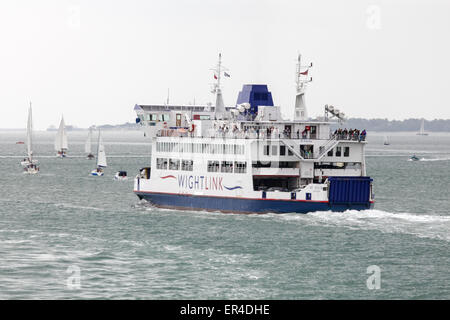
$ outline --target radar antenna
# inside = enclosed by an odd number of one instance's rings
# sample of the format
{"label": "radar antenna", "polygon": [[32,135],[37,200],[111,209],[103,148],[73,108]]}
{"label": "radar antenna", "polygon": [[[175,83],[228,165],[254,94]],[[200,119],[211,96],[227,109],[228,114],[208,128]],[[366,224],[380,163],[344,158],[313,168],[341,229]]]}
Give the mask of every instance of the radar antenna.
{"label": "radar antenna", "polygon": [[333,106],[331,105],[325,105],[325,120],[327,121],[329,120],[329,116],[334,117],[335,117],[338,119],[339,123],[343,123],[346,119],[345,118],[345,114]]}

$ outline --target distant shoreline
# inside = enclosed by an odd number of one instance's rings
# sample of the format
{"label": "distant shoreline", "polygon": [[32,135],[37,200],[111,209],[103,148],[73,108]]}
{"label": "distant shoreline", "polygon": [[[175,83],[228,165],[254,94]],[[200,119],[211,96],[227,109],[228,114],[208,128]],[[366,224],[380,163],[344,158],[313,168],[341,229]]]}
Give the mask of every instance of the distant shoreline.
{"label": "distant shoreline", "polygon": [[[391,120],[385,119],[374,119],[350,118],[342,124],[332,124],[331,126],[333,130],[338,127],[347,128],[365,129],[366,131],[379,132],[418,132],[419,130],[422,119]],[[424,120],[425,132],[450,132],[450,119],[437,119],[433,120]],[[135,131],[141,129],[141,125],[135,123],[127,122],[127,123],[116,125],[108,125],[110,124],[95,126],[96,129],[109,130]],[[73,131],[85,131],[89,128],[80,128],[69,125],[65,127],[68,132]],[[25,130],[25,128],[17,128],[13,129],[7,128],[0,128],[1,131],[12,131]],[[45,131],[56,132],[57,128],[55,127],[50,127],[45,130],[36,130],[39,131]],[[322,119],[316,119],[320,121]]]}

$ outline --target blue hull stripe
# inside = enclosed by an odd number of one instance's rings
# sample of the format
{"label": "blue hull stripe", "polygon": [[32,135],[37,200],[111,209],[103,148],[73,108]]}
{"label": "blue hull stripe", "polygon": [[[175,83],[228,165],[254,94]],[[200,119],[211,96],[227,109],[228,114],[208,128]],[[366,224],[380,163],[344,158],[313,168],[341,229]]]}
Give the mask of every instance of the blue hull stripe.
{"label": "blue hull stripe", "polygon": [[136,195],[140,198],[148,201],[157,207],[192,210],[202,210],[217,211],[239,213],[287,213],[292,212],[301,213],[305,213],[317,211],[343,211],[351,209],[354,210],[363,210],[373,208],[373,203],[365,203],[359,204],[355,203],[347,204],[331,204],[327,202],[299,201],[294,201],[258,199],[247,199],[235,198],[202,196],[161,193],[141,192],[135,191]]}

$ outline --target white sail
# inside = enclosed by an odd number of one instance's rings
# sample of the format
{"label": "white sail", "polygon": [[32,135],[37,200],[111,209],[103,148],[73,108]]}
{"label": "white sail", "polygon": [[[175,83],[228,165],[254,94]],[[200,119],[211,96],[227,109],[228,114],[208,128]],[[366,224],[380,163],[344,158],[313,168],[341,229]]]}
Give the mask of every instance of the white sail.
{"label": "white sail", "polygon": [[107,165],[105,149],[103,144],[101,136],[101,132],[99,131],[98,145],[97,160],[97,167],[106,167]]}
{"label": "white sail", "polygon": [[416,134],[419,135],[427,136],[428,134],[429,133],[425,132],[424,127],[424,119],[422,119],[420,129],[418,133]]}
{"label": "white sail", "polygon": [[88,134],[87,141],[86,139],[85,146],[85,151],[87,154],[91,154],[92,150],[91,152],[91,138],[92,134],[91,129],[89,129]]}
{"label": "white sail", "polygon": [[67,133],[66,135],[64,119],[62,116],[61,120],[55,140],[55,150],[58,151],[62,150],[63,149],[67,150],[68,148]]}
{"label": "white sail", "polygon": [[27,154],[30,161],[31,163],[32,155],[32,115],[31,102],[30,104],[28,117],[27,128]]}

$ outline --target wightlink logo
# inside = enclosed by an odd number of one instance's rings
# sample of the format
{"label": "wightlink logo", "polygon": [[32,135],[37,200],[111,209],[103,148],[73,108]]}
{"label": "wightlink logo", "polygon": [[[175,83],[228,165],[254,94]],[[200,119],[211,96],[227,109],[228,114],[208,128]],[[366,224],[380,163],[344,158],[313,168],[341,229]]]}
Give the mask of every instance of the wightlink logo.
{"label": "wightlink logo", "polygon": [[178,175],[178,178],[173,175],[159,177],[164,180],[169,180],[173,179],[178,181],[178,184],[180,188],[188,189],[193,190],[223,190],[225,189],[230,191],[238,189],[242,189],[242,186],[237,185],[235,186],[229,186],[223,185],[223,177],[211,177],[207,176],[187,175]]}
{"label": "wightlink logo", "polygon": [[223,190],[222,182],[224,178],[220,177],[214,177],[186,175],[178,175],[178,183],[180,188],[199,190]]}

